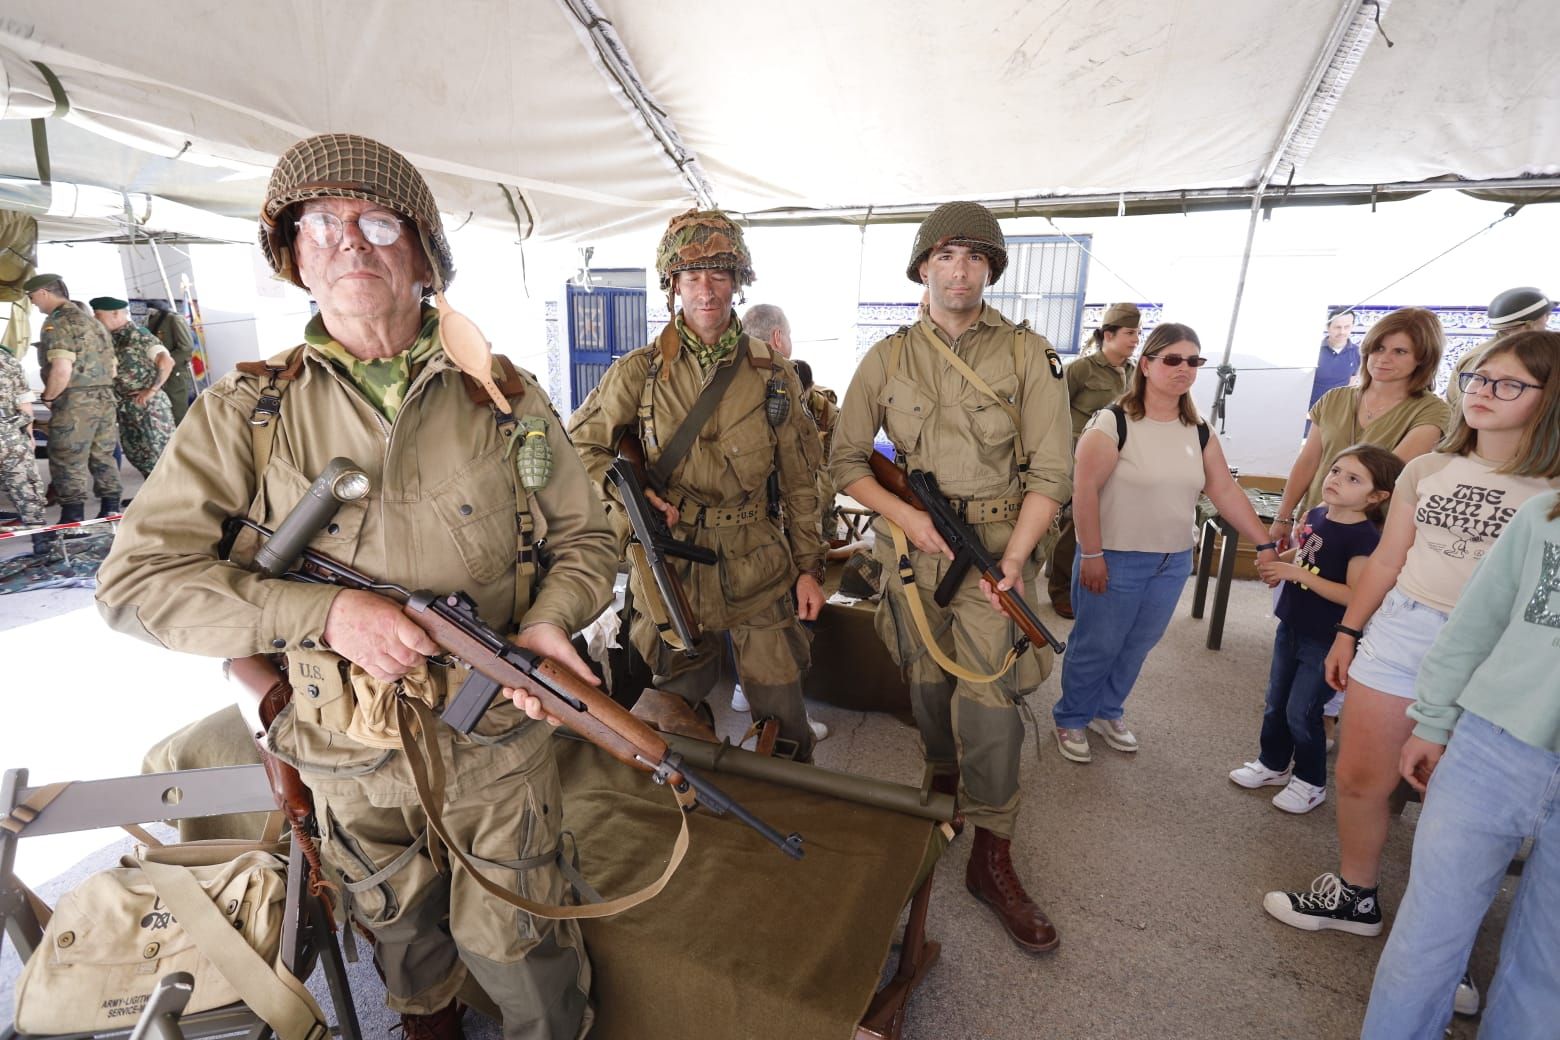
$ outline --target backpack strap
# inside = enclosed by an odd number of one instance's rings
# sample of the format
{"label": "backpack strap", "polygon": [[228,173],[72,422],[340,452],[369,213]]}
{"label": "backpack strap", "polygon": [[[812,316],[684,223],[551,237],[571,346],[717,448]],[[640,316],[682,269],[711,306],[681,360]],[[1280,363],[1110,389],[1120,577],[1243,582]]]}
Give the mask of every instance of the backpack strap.
{"label": "backpack strap", "polygon": [[1128,426],[1125,411],[1119,403],[1112,403],[1106,407],[1115,415],[1117,435],[1117,448],[1119,453],[1123,450],[1127,439]]}
{"label": "backpack strap", "polygon": [[1206,451],[1211,435],[1211,429],[1206,421],[1199,419],[1197,426],[1200,445],[1200,451]]}

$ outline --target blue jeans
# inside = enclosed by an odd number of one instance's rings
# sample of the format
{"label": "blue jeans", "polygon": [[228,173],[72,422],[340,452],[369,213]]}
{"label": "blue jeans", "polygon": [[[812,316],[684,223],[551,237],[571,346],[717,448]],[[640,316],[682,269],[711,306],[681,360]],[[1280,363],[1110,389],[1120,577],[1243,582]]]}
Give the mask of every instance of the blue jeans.
{"label": "blue jeans", "polygon": [[1323,709],[1334,692],[1326,683],[1323,666],[1332,644],[1303,636],[1287,623],[1280,621],[1275,634],[1260,742],[1260,761],[1266,768],[1281,772],[1294,762],[1294,776],[1317,787],[1326,785],[1326,758],[1325,733],[1322,723]]}
{"label": "blue jeans", "polygon": [[1433,775],[1416,833],[1408,888],[1377,969],[1362,1034],[1368,1040],[1440,1037],[1451,1016],[1454,987],[1463,973],[1481,921],[1502,884],[1507,866],[1526,836],[1536,839],[1512,904],[1479,1036],[1494,1039],[1554,1036],[1560,1017],[1560,944],[1556,940],[1560,911],[1560,755],[1528,744],[1480,717],[1466,712],[1459,719],[1446,752]]}
{"label": "blue jeans", "polygon": [[1147,655],[1165,633],[1191,569],[1191,549],[1172,554],[1105,550],[1108,575],[1106,592],[1098,594],[1085,589],[1080,582],[1081,556],[1075,560],[1072,584],[1072,604],[1077,615],[1063,659],[1060,699],[1052,710],[1056,727],[1082,729],[1095,718],[1110,720],[1122,718],[1124,703],[1140,672]]}

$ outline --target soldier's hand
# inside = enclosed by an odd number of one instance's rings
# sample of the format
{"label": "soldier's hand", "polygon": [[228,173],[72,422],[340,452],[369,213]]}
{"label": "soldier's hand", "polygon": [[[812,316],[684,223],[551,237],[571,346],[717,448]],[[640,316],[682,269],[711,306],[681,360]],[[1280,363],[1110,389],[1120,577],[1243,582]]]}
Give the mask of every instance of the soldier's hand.
{"label": "soldier's hand", "polygon": [[803,574],[798,577],[795,588],[798,619],[804,621],[815,620],[818,616],[824,601],[822,589],[816,578],[809,574]]}
{"label": "soldier's hand", "polygon": [[348,589],[336,594],[327,616],[323,636],[331,650],[361,667],[373,677],[382,681],[393,681],[404,676],[428,656],[439,652],[439,647],[424,630],[403,614],[399,604],[370,592]]}
{"label": "soldier's hand", "polygon": [[[532,651],[567,669],[584,681],[594,685],[600,685],[598,677],[577,653],[568,634],[555,624],[539,623],[524,628],[514,640],[518,646]],[[531,718],[546,721],[553,726],[561,726],[562,720],[546,712],[540,700],[524,688],[502,688],[502,694],[509,698]]]}
{"label": "soldier's hand", "polygon": [[941,555],[950,560],[954,559],[954,554],[938,532],[929,513],[907,506],[899,524],[912,544],[921,551]]}
{"label": "soldier's hand", "polygon": [[154,388],[147,388],[132,395],[131,400],[138,406],[144,407],[150,400],[154,392],[156,392]]}
{"label": "soldier's hand", "polygon": [[989,580],[983,576],[980,586],[994,610],[1001,611],[1001,601],[998,593],[1010,589],[1015,590],[1020,597],[1024,596],[1025,590],[1022,575],[1022,561],[1011,560],[1005,557],[1000,562],[1005,577],[993,588]]}
{"label": "soldier's hand", "polygon": [[680,518],[680,513],[677,507],[668,502],[651,489],[645,487],[644,491],[646,500],[654,507],[663,513],[668,527],[675,528]]}

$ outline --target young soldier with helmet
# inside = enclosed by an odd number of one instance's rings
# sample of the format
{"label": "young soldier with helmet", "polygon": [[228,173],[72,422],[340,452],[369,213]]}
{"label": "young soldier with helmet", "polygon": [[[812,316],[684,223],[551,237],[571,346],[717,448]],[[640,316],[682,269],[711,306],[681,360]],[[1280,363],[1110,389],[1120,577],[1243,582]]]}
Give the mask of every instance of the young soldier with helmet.
{"label": "young soldier with helmet", "polygon": [[[815,619],[823,603],[819,505],[814,476],[823,463],[816,428],[800,404],[801,388],[793,366],[765,343],[746,335],[731,303],[736,290],[754,281],[752,263],[740,229],[721,211],[689,211],[671,220],[658,249],[656,267],[671,310],[676,296],[682,304],[655,342],[616,360],[571,419],[570,432],[588,471],[607,494],[610,512],[615,492],[603,480],[626,432],[637,435],[650,473],[647,496],[679,538],[716,552],[714,565],[674,560],[702,635],[690,656],[668,647],[645,611],[635,612],[629,636],[653,672],[655,686],[700,707],[717,680],[729,633],[737,674],[756,717],[777,719],[781,738],[796,742],[799,759],[810,759],[814,738],[805,713],[801,681],[810,660],[809,638],[799,621]],[[768,507],[770,474],[778,474],[778,492],[787,522],[783,529]],[[641,588],[636,573],[631,588],[637,603],[656,591]]]}
{"label": "young soldier with helmet", "polygon": [[[1035,590],[1035,548],[1071,489],[1069,404],[1059,359],[1046,340],[982,302],[984,288],[999,277],[1007,262],[1004,236],[995,217],[978,203],[956,202],[939,207],[921,225],[906,274],[928,291],[918,322],[876,343],[864,357],[845,397],[832,447],[831,474],[837,487],[880,516],[876,554],[885,567],[885,594],[878,610],[878,630],[893,657],[909,674],[913,708],[934,790],[957,794],[960,812],[976,829],[965,881],[971,893],[991,907],[1015,943],[1032,952],[1048,951],[1059,943],[1055,928],[1024,890],[1011,862],[1010,843],[1017,823],[1023,726],[1018,703],[1039,685],[1053,652],[1038,647],[1019,656],[1012,669],[994,676],[1017,633],[973,568],[945,609],[932,599],[952,557],[927,516],[890,493],[871,475],[868,460],[878,428],[885,430],[905,468],[929,471],[1003,566],[1003,585],[1029,597]],[[957,678],[929,656],[921,625],[913,619],[906,594],[918,595],[942,655],[963,672]],[[902,571],[885,522],[908,538],[914,589],[894,577]]]}
{"label": "young soldier with helmet", "polygon": [[[312,794],[325,866],[340,877],[349,912],[374,936],[376,960],[407,1037],[460,1037],[462,1008],[455,998],[470,976],[502,1010],[506,1039],[579,1037],[588,1030],[590,969],[578,927],[499,907],[433,848],[392,710],[395,695],[421,698],[435,708],[458,687],[465,667],[428,659],[438,646],[391,601],[368,592],[275,580],[216,558],[224,517],[239,513],[274,530],[334,456],[347,456],[367,473],[371,490],[344,505],[311,546],[377,578],[410,588],[469,593],[486,623],[585,678],[591,676],[568,639],[608,604],[614,560],[611,532],[556,413],[535,380],[501,363],[493,374],[521,425],[544,433],[553,460],[550,473],[520,472],[498,410],[448,357],[429,295],[446,287],[455,272],[439,214],[426,182],[405,157],[378,142],[345,133],[302,140],[280,157],[261,214],[260,242],[274,270],[310,292],[320,306],[298,345],[263,363],[246,363],[196,400],[129,512],[99,577],[99,609],[114,628],[180,651],[226,657],[283,653],[295,695],[265,736],[271,753],[297,767]],[[534,699],[505,690],[467,737],[444,725],[422,735],[447,765],[442,819],[463,852],[494,867],[486,876],[535,901],[561,903],[566,885],[559,863],[560,789],[548,728]],[[533,545],[546,532],[546,573],[539,570]]]}

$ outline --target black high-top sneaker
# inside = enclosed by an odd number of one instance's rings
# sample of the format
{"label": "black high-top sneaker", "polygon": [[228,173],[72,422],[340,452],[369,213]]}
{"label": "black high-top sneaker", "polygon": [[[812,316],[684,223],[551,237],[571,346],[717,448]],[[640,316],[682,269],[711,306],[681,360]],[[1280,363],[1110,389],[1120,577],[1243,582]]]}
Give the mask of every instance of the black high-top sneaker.
{"label": "black high-top sneaker", "polygon": [[1309,892],[1268,892],[1262,904],[1269,914],[1282,922],[1303,930],[1316,931],[1332,929],[1363,936],[1376,936],[1382,931],[1382,916],[1376,888],[1365,888],[1348,884],[1338,874],[1326,873],[1315,879]]}

